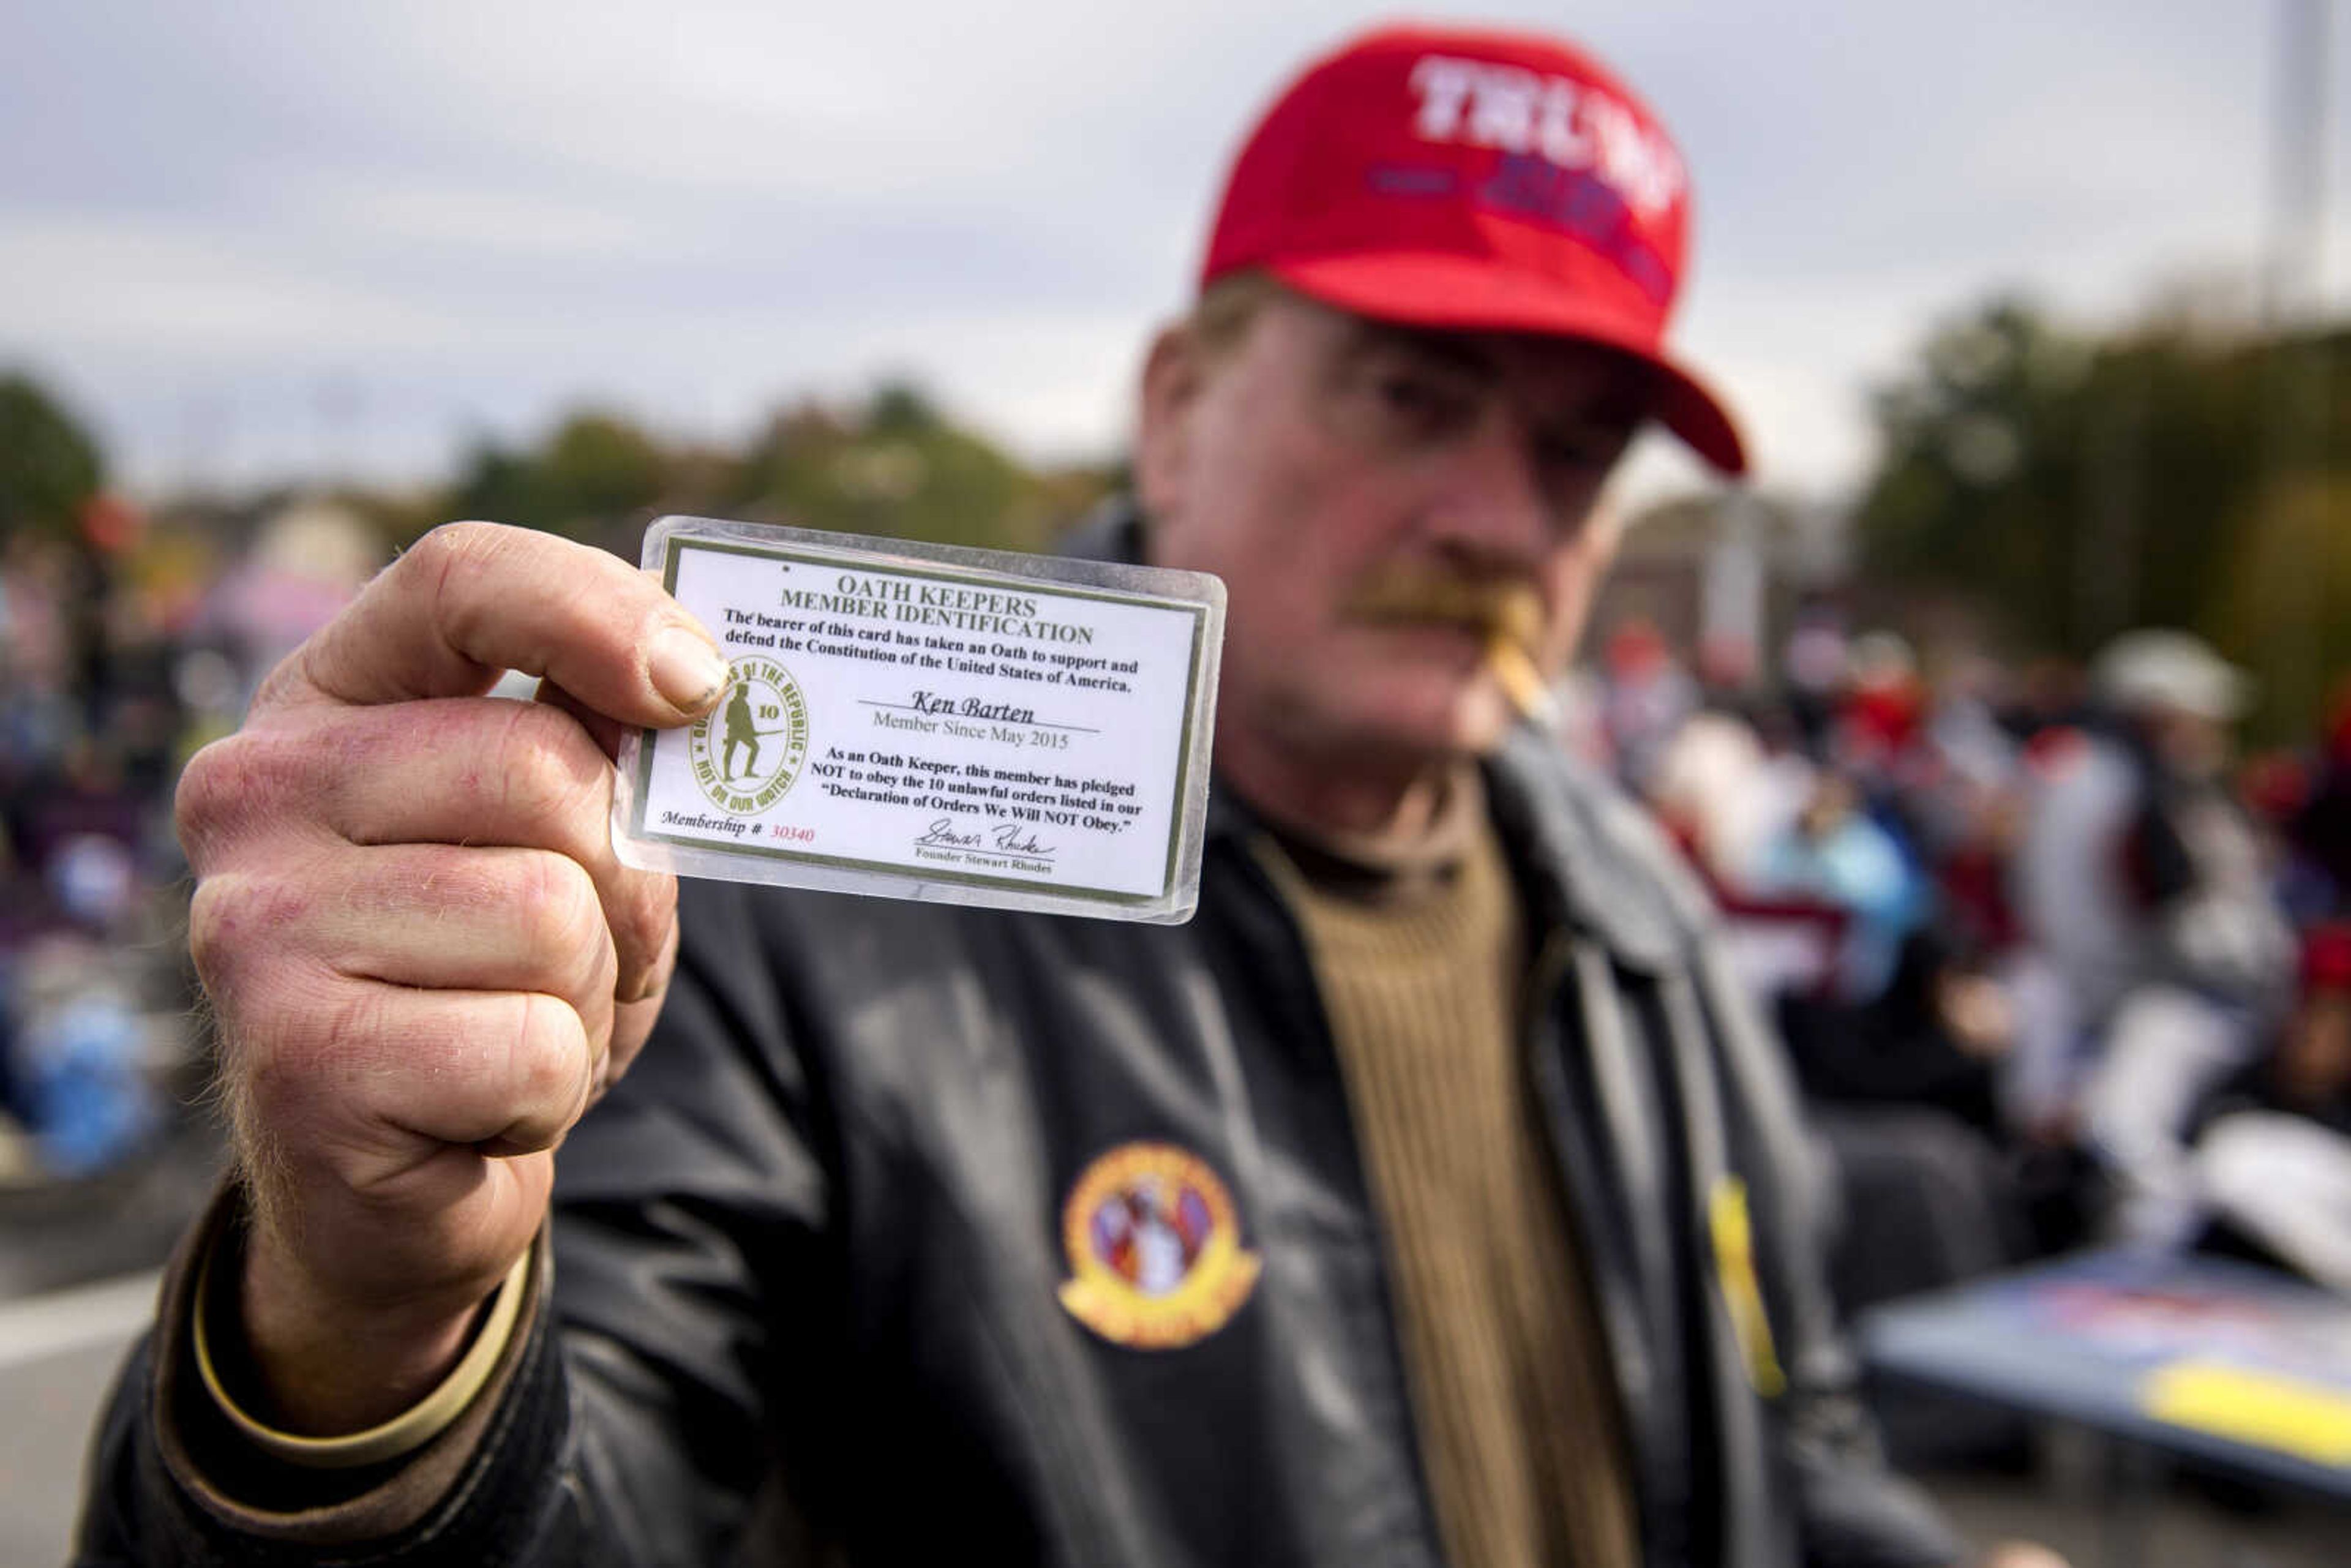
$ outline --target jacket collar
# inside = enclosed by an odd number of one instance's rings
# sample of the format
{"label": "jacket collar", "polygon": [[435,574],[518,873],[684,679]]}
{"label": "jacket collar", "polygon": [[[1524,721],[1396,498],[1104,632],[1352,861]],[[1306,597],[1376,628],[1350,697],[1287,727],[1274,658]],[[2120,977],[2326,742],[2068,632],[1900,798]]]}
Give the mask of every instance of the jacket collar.
{"label": "jacket collar", "polygon": [[[1654,974],[1668,967],[1681,947],[1686,920],[1667,889],[1676,868],[1659,865],[1649,842],[1655,835],[1607,782],[1582,776],[1552,739],[1524,727],[1517,727],[1485,766],[1489,804],[1510,859],[1541,914],[1597,940],[1621,964]],[[1061,541],[1060,553],[1080,559],[1144,564],[1144,516],[1131,497],[1121,494],[1103,502]],[[1205,830],[1207,841],[1241,847],[1264,827],[1249,806],[1212,774]]]}
{"label": "jacket collar", "polygon": [[1622,965],[1653,974],[1666,971],[1679,958],[1691,923],[1690,893],[1675,894],[1686,878],[1647,819],[1608,781],[1590,775],[1571,762],[1554,739],[1525,726],[1515,726],[1486,766],[1489,799],[1499,829],[1545,913],[1600,943]]}

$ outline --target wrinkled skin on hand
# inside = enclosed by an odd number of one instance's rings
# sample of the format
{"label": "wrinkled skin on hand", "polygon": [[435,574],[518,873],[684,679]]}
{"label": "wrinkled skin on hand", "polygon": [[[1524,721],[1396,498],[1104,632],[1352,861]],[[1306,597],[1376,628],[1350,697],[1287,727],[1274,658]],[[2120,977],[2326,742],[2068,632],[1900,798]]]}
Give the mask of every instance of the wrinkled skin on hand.
{"label": "wrinkled skin on hand", "polygon": [[[224,1092],[255,1215],[240,1294],[244,1326],[276,1418],[298,1431],[351,1430],[396,1412],[429,1387],[454,1357],[475,1310],[529,1246],[544,1218],[556,1145],[640,1050],[663,1001],[676,949],[674,880],[622,866],[611,850],[611,753],[628,726],[679,726],[709,710],[724,688],[725,666],[708,635],[652,580],[611,556],[548,536],[480,523],[433,531],[268,677],[239,732],[200,751],[184,772],[176,801],[179,832],[197,878],[190,925],[191,951],[219,1024]],[[483,695],[508,667],[542,676],[539,701],[520,704]]]}

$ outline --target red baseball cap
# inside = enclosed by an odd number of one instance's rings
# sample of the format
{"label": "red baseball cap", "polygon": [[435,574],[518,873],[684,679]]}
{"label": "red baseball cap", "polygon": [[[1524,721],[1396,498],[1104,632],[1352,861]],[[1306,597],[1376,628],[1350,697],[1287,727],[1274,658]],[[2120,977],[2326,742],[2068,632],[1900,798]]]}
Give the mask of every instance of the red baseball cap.
{"label": "red baseball cap", "polygon": [[1243,146],[1226,187],[1201,274],[1202,287],[1237,270],[1261,269],[1301,294],[1362,316],[1413,326],[1552,334],[1615,348],[1647,363],[1657,375],[1656,417],[1704,457],[1731,475],[1746,470],[1743,443],[1719,397],[1664,350],[1663,339],[1685,265],[1688,187],[1680,156],[1651,111],[1597,61],[1556,38],[1499,32],[1398,26],[1369,32],[1309,68],[1273,104]]}

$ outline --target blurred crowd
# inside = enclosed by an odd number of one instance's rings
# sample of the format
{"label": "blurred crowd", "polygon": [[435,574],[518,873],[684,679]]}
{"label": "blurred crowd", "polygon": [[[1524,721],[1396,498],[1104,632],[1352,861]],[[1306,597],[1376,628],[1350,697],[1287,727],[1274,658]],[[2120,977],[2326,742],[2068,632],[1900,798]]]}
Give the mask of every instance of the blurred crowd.
{"label": "blurred crowd", "polygon": [[2120,636],[2087,664],[2010,668],[1979,656],[1928,668],[1892,632],[1851,632],[1830,603],[1802,607],[1765,679],[1727,680],[1756,661],[1684,658],[1647,622],[1620,622],[1568,688],[1563,740],[1647,800],[1723,912],[1733,958],[1781,1025],[1816,1123],[1839,1159],[1845,1225],[1835,1280],[1848,1309],[2095,1240],[2249,1253],[2351,1292],[2351,685],[2317,743],[2241,756],[2233,734],[2257,696],[2249,677],[2189,634],[2149,629]]}
{"label": "blurred crowd", "polygon": [[261,673],[343,603],[378,561],[382,548],[364,522],[330,506],[297,504],[159,526],[127,504],[100,496],[68,530],[16,532],[0,544],[0,1190],[68,1183],[119,1168],[193,1118],[203,1083],[202,1030],[184,952],[185,869],[172,831],[170,802],[180,766],[198,746],[234,727]]}

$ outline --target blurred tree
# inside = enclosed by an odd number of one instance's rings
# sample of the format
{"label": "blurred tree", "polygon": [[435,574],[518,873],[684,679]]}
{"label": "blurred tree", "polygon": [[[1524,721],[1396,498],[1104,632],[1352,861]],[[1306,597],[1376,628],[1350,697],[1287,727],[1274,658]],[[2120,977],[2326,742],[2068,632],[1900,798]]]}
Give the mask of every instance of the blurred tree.
{"label": "blurred tree", "polygon": [[634,527],[659,510],[705,513],[829,529],[988,548],[1044,549],[1054,528],[1081,513],[1116,483],[1120,470],[1103,467],[1030,468],[978,434],[961,427],[914,384],[888,382],[860,405],[843,408],[810,401],[780,412],[738,454],[663,443],[626,419],[593,410],[570,414],[534,446],[517,448],[485,440],[470,449],[451,488],[419,504],[383,498],[361,507],[399,544],[447,517],[479,517],[543,528],[634,555]]}
{"label": "blurred tree", "polygon": [[[2351,333],[2336,331],[2274,346],[2178,310],[2102,340],[2064,330],[2018,300],[2000,299],[1934,334],[1911,369],[1875,399],[1883,455],[1857,510],[1857,541],[1864,577],[1923,597],[1964,597],[1988,607],[2020,650],[2086,655],[2126,627],[2161,622],[2196,630],[2257,671],[2291,705],[2311,695],[2312,682],[2285,669],[2313,653],[2283,645],[2247,608],[2253,583],[2277,584],[2280,563],[2300,547],[2314,571],[2325,557],[2315,540],[2341,531],[2345,489],[2326,479],[2351,472],[2351,428],[2335,410],[2293,450],[2273,438],[2279,355],[2339,384],[2351,366]],[[2275,710],[2271,727],[2298,727],[2307,716]],[[2322,612],[2298,632],[2306,643],[2326,621]]]}
{"label": "blurred tree", "polygon": [[878,437],[911,437],[935,431],[946,423],[922,390],[907,382],[892,382],[878,389],[870,402],[865,423],[867,434]]}
{"label": "blurred tree", "polygon": [[63,536],[72,531],[103,481],[103,459],[96,442],[59,402],[27,375],[14,373],[0,377],[0,540],[26,529]]}
{"label": "blurred tree", "polygon": [[635,424],[606,413],[589,412],[574,414],[559,426],[539,461],[544,482],[573,517],[608,517],[652,506],[662,497],[666,482],[667,459],[662,449]]}
{"label": "blurred tree", "polygon": [[2351,670],[2351,473],[2302,473],[2262,489],[2246,511],[2223,580],[2216,583],[2203,624],[2220,646],[2241,653],[2262,674],[2259,732],[2273,739],[2306,737],[2332,680]]}
{"label": "blurred tree", "polygon": [[1034,472],[978,434],[958,427],[911,385],[882,387],[862,409],[848,414],[810,403],[778,415],[744,455],[731,500],[737,508],[803,526],[983,548],[1036,549],[1048,544],[1050,532],[1107,490],[1110,476],[1093,471]]}
{"label": "blurred tree", "polygon": [[667,486],[669,459],[655,441],[632,423],[609,413],[589,410],[564,418],[537,451],[515,452],[487,442],[477,445],[464,461],[459,479],[447,498],[452,516],[486,518],[540,528],[571,537],[601,540],[615,524],[661,500]]}

